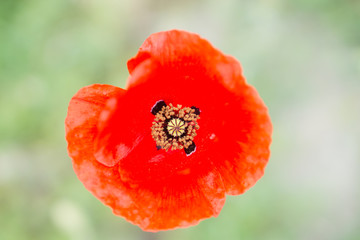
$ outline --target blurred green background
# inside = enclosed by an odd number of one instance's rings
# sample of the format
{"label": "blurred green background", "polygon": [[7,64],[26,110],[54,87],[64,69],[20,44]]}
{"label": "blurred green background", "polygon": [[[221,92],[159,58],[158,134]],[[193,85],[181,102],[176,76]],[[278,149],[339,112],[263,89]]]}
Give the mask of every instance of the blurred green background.
{"label": "blurred green background", "polygon": [[[351,239],[360,239],[360,0],[300,0],[296,1],[274,0],[214,0],[184,1],[166,0],[0,0],[0,236],[0,240],[47,239],[123,239],[127,240],[140,239],[208,240],[223,239]],[[199,33],[224,52],[234,56],[242,63],[248,82],[256,87],[269,108],[274,127],[272,154],[266,173],[256,186],[241,196],[229,197],[219,217],[206,220],[194,227],[153,234],[144,232],[119,217],[115,216],[86,190],[73,172],[64,137],[64,121],[69,100],[81,87],[94,83],[105,83],[124,87],[128,74],[125,61],[135,55],[144,40],[152,33],[174,28],[181,29]]]}

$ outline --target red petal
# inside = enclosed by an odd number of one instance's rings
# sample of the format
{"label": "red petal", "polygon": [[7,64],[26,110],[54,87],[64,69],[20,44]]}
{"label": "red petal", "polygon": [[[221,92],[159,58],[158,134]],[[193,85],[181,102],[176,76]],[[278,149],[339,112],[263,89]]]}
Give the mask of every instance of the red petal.
{"label": "red petal", "polygon": [[[169,68],[173,70],[182,70],[187,69],[186,73],[192,74],[201,71],[208,76],[212,76],[222,83],[226,87],[230,90],[241,86],[244,82],[240,65],[238,61],[232,57],[225,55],[220,51],[212,46],[207,40],[202,38],[196,34],[184,31],[172,30],[153,34],[147,38],[140,48],[138,54],[133,58],[128,61],[128,68],[131,75],[133,75],[134,71],[139,65],[147,60],[151,59],[153,63],[157,62],[162,68]],[[139,83],[135,78],[129,78],[126,88],[130,88]],[[204,82],[208,82],[212,78],[204,79]]]}
{"label": "red petal", "polygon": [[[66,138],[68,142],[68,148],[69,154],[72,158],[76,157],[80,161],[86,161],[89,157],[93,158],[93,142],[98,131],[96,126],[98,124],[100,112],[104,109],[105,103],[110,99],[116,96],[122,95],[126,92],[123,89],[109,85],[94,84],[83,88],[78,91],[71,100],[69,105],[68,112],[65,122],[66,134]],[[79,156],[80,149],[84,148],[88,148],[88,152],[84,151],[85,156]],[[110,164],[104,158],[102,163],[106,165]]]}
{"label": "red petal", "polygon": [[[129,90],[126,97],[118,100],[117,115],[106,124],[108,137],[114,146],[122,146],[122,149],[130,149],[120,162],[120,172],[123,180],[131,182],[161,181],[188,168],[193,172],[200,174],[204,171],[211,171],[215,166],[221,173],[228,194],[240,194],[249,188],[262,176],[269,157],[269,147],[271,139],[271,122],[265,106],[255,90],[250,86],[244,84],[241,88],[230,91],[220,84],[215,82],[210,82],[204,85],[202,81],[198,81],[187,78],[181,80],[179,85],[167,84],[168,79],[177,79],[171,72],[163,71],[151,72],[151,74],[143,74],[142,77],[147,76],[150,80],[137,85]],[[186,157],[184,152],[179,150],[166,152],[162,150],[156,150],[155,143],[149,134],[153,116],[150,112],[153,104],[161,99],[168,103],[199,107],[202,112],[199,122],[200,128],[195,139],[197,150],[192,156]],[[153,78],[157,79],[159,84],[155,86],[151,84]],[[113,152],[119,152],[117,148],[113,147]],[[139,72],[143,66],[134,71]],[[193,73],[194,79],[198,77]]]}
{"label": "red petal", "polygon": [[[237,60],[232,57],[223,54],[197,35],[181,31],[169,31],[151,35],[143,44],[137,56],[129,61],[128,65],[132,75],[129,80],[129,91],[133,92],[134,96],[141,96],[144,103],[153,103],[161,99],[166,102],[177,103],[189,106],[197,106],[202,110],[199,134],[195,140],[198,149],[205,150],[207,154],[197,154],[197,161],[202,162],[203,158],[212,163],[221,171],[228,194],[240,194],[250,187],[262,176],[269,157],[269,150],[272,128],[267,109],[255,89],[245,83],[240,66]],[[147,169],[154,169],[145,160],[140,165]],[[165,159],[153,152],[149,159]],[[131,168],[125,168],[128,175],[132,172]],[[151,57],[142,58],[145,53],[149,53]],[[138,115],[139,119],[145,119],[146,115]],[[171,168],[167,171],[161,168],[162,172],[169,172]],[[144,125],[143,132],[149,127]],[[135,173],[133,179],[138,177]],[[143,171],[138,171],[139,176]],[[145,108],[151,108],[147,104]]]}
{"label": "red petal", "polygon": [[130,209],[126,209],[113,205],[114,213],[123,216],[132,222],[138,225],[145,230],[151,231],[166,230],[181,227],[186,227],[195,225],[204,218],[215,217],[219,214],[225,201],[224,189],[219,176],[218,172],[210,172],[202,176],[199,176],[195,178],[190,175],[185,175],[180,178],[175,179],[169,179],[160,183],[149,182],[144,184],[134,185],[129,189],[134,206]]}
{"label": "red petal", "polygon": [[237,102],[228,102],[221,113],[221,116],[225,116],[221,126],[211,135],[211,141],[217,143],[217,147],[221,150],[221,156],[215,164],[221,175],[226,189],[226,193],[233,195],[240,194],[244,192],[255,184],[257,180],[263,176],[265,167],[268,161],[270,153],[269,147],[271,142],[272,127],[269,115],[267,109],[255,89],[250,86],[245,86],[242,90]]}
{"label": "red petal", "polygon": [[145,230],[154,231],[194,225],[201,219],[218,215],[224,203],[224,189],[217,171],[209,172],[209,171],[195,177],[190,172],[185,170],[175,178],[170,178],[161,184],[151,182],[140,184],[123,183],[117,167],[108,167],[98,162],[94,155],[94,140],[97,133],[97,126],[102,111],[105,106],[105,102],[115,96],[122,97],[126,91],[119,88],[106,85],[93,85],[81,89],[71,100],[66,121],[66,136],[69,154],[73,160],[74,169],[78,177],[87,189],[106,205],[112,208],[115,213],[138,225]]}
{"label": "red petal", "polygon": [[[123,181],[134,183],[153,181],[152,182],[162,181],[177,175],[183,176],[182,171],[190,168],[194,178],[212,170],[213,166],[209,163],[208,158],[210,153],[206,151],[208,147],[201,147],[203,151],[199,151],[196,155],[190,155],[188,158],[183,150],[171,151],[157,150],[155,142],[152,138],[150,129],[154,118],[150,111],[152,107],[156,102],[159,94],[152,94],[151,90],[151,86],[145,86],[144,92],[132,91],[128,91],[125,96],[118,99],[113,105],[113,111],[108,118],[102,118],[99,125],[103,127],[96,138],[95,145],[102,147],[102,151],[107,153],[120,161],[119,164],[119,171]],[[195,143],[202,146],[201,128],[198,132],[200,141]],[[96,157],[98,157],[100,147],[96,147]],[[142,96],[141,100],[138,96]]]}

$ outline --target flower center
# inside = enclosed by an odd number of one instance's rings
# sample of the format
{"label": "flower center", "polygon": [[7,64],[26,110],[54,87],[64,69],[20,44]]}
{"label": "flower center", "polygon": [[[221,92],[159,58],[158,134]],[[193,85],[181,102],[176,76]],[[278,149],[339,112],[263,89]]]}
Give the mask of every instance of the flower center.
{"label": "flower center", "polygon": [[178,137],[180,136],[185,132],[186,126],[184,121],[178,118],[172,118],[168,123],[167,127],[167,131],[174,137]]}
{"label": "flower center", "polygon": [[187,155],[191,155],[196,149],[194,141],[194,137],[197,135],[196,132],[199,128],[197,121],[199,119],[200,111],[197,107],[183,107],[180,105],[174,106],[170,103],[168,106],[163,100],[160,100],[152,107],[151,112],[155,117],[151,129],[151,133],[154,140],[155,140],[156,146],[158,150],[163,149],[167,151],[170,150],[184,149]]}

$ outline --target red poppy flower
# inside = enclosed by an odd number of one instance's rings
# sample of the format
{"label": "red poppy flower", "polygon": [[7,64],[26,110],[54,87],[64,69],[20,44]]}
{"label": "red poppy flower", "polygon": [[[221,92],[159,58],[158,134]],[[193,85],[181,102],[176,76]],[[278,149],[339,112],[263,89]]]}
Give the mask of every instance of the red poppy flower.
{"label": "red poppy flower", "polygon": [[206,40],[195,34],[174,30],[153,34],[144,42],[136,56],[128,61],[129,77],[126,90],[114,86],[97,84],[82,88],[70,101],[66,123],[66,136],[69,154],[73,160],[74,169],[78,177],[88,190],[118,215],[148,231],[156,231],[196,225],[200,220],[218,215],[223,207],[226,194],[233,195],[241,194],[252,186],[262,176],[269,157],[272,127],[266,107],[254,88],[245,82],[239,62],[216,49]]}

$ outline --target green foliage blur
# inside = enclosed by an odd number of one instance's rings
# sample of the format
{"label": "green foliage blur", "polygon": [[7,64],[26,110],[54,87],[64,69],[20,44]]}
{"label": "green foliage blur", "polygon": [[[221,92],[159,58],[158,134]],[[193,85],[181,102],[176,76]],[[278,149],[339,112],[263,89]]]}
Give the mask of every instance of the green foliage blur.
{"label": "green foliage blur", "polygon": [[[0,240],[44,239],[49,240],[69,239],[74,240],[119,239],[131,240],[170,239],[174,240],[259,239],[271,240],[288,239],[360,239],[360,24],[360,1],[310,0],[287,1],[283,0],[224,0],[177,1],[173,0],[47,0],[0,0]],[[198,33],[224,52],[234,56],[241,62],[248,82],[256,87],[268,106],[274,125],[272,155],[264,177],[244,195],[229,197],[219,217],[206,220],[194,227],[158,233],[146,233],[112,213],[85,189],[72,170],[71,160],[67,154],[64,132],[64,121],[69,100],[81,87],[94,83],[111,84],[124,87],[128,75],[126,61],[136,54],[139,46],[152,33],[170,29],[182,29]]]}

